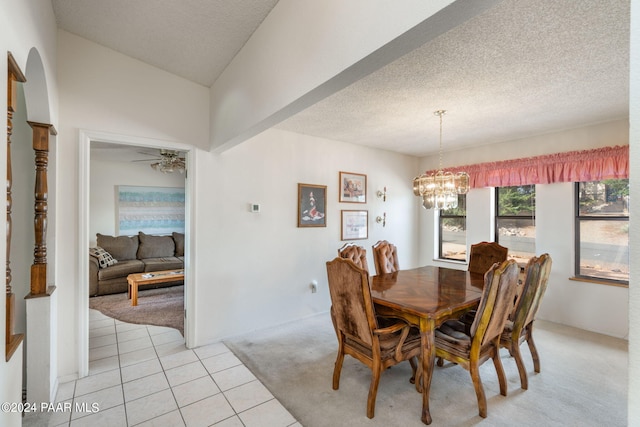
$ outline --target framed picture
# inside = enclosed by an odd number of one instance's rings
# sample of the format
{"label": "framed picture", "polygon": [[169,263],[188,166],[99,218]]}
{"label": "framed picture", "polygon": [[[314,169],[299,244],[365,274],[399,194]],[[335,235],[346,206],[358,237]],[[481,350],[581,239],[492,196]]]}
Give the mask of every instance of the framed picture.
{"label": "framed picture", "polygon": [[327,186],[319,185],[306,184],[298,183],[298,227],[326,227],[326,192]]}
{"label": "framed picture", "polygon": [[185,233],[185,192],[184,188],[132,186],[118,185],[116,189],[116,204],[117,208],[116,225],[116,234],[121,235],[137,235],[139,231],[149,234],[169,235],[173,232]]}
{"label": "framed picture", "polygon": [[366,194],[367,190],[366,181],[366,176],[367,175],[347,172],[339,172],[339,179],[340,191],[339,202],[366,203]]}
{"label": "framed picture", "polygon": [[341,210],[341,240],[351,240],[368,239],[368,210]]}

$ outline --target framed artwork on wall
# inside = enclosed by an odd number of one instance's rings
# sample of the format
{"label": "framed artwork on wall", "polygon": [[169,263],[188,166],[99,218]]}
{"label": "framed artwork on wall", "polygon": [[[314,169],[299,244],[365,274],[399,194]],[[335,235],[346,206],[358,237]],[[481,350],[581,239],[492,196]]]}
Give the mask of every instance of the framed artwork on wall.
{"label": "framed artwork on wall", "polygon": [[306,184],[298,183],[298,227],[326,227],[326,192],[327,186],[320,185]]}
{"label": "framed artwork on wall", "polygon": [[135,235],[141,231],[147,234],[168,235],[174,232],[184,233],[185,225],[185,193],[184,188],[129,186],[128,186],[121,185],[116,187],[117,207],[116,230],[117,235]]}
{"label": "framed artwork on wall", "polygon": [[367,188],[366,183],[367,178],[365,174],[360,174],[348,172],[339,172],[339,185],[340,191],[339,202],[366,203]]}
{"label": "framed artwork on wall", "polygon": [[341,210],[341,240],[351,240],[368,239],[368,210]]}

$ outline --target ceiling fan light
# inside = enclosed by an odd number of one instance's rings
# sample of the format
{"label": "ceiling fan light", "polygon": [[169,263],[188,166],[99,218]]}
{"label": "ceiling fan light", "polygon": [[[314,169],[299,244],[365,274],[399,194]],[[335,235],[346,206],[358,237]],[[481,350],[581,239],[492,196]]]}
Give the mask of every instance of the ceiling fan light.
{"label": "ceiling fan light", "polygon": [[151,168],[157,171],[164,173],[172,173],[178,170],[180,173],[184,173],[185,167],[184,159],[179,157],[180,152],[173,150],[169,150],[161,149],[160,152],[160,161],[150,164]]}

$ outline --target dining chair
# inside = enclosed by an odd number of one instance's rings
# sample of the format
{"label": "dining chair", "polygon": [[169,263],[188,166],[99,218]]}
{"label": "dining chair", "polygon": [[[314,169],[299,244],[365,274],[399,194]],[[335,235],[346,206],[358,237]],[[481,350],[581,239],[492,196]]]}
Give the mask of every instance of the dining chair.
{"label": "dining chair", "polygon": [[539,356],[533,338],[533,326],[540,303],[545,292],[552,264],[552,258],[546,253],[538,257],[532,257],[526,266],[524,283],[521,291],[511,312],[500,337],[500,345],[508,349],[511,356],[515,359],[519,374],[522,389],[528,389],[528,378],[520,350],[520,345],[526,340],[531,353],[536,374],[540,372],[540,365]]}
{"label": "dining chair", "polygon": [[476,244],[471,244],[469,258],[468,271],[475,273],[479,273],[483,274],[489,270],[494,263],[501,263],[507,259],[508,252],[508,248],[502,246],[495,242],[481,242]]}
{"label": "dining chair", "polygon": [[384,240],[378,242],[372,247],[373,251],[374,264],[377,275],[381,274],[392,273],[399,270],[399,266],[396,246]]}
{"label": "dining chair", "polygon": [[356,266],[368,272],[369,271],[368,266],[366,249],[353,243],[345,243],[338,251],[339,257],[352,260]]}
{"label": "dining chair", "polygon": [[[341,258],[349,259],[354,262],[356,266],[368,272],[368,265],[366,257],[366,249],[353,243],[349,242],[338,249],[338,256]],[[330,313],[336,334],[338,333],[337,330],[333,305],[330,309]]]}
{"label": "dining chair", "polygon": [[374,418],[376,396],[381,373],[389,367],[408,360],[412,368],[411,382],[415,381],[417,363],[416,358],[421,354],[421,342],[418,330],[401,320],[380,329],[369,287],[369,276],[366,271],[356,266],[351,260],[338,257],[326,264],[330,294],[339,346],[333,374],[333,389],[338,390],[344,355],[350,355],[370,368],[372,373],[367,402],[367,418]]}
{"label": "dining chair", "polygon": [[515,260],[509,260],[499,264],[494,264],[485,275],[485,283],[476,316],[474,321],[469,329],[465,329],[465,324],[458,319],[446,321],[435,332],[436,357],[438,357],[438,366],[443,366],[442,359],[446,359],[463,367],[469,371],[475,388],[480,416],[486,419],[487,413],[487,405],[486,398],[479,372],[479,368],[487,359],[492,358],[497,373],[501,395],[507,396],[507,385],[505,373],[499,356],[500,342],[500,337],[508,316],[512,309],[517,283],[519,268]]}

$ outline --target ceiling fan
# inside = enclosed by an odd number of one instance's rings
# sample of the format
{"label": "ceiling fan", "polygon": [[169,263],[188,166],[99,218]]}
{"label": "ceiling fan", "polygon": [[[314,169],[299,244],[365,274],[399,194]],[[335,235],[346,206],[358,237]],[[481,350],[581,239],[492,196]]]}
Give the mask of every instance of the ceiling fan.
{"label": "ceiling fan", "polygon": [[180,152],[176,150],[160,149],[159,151],[159,155],[155,153],[139,152],[142,154],[156,156],[152,159],[134,160],[134,162],[151,161],[150,167],[158,171],[165,173],[172,173],[177,171],[181,173],[184,173],[186,167],[185,158],[180,156]]}

